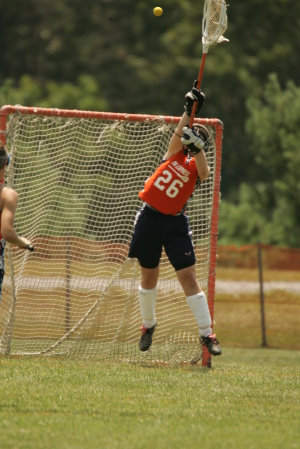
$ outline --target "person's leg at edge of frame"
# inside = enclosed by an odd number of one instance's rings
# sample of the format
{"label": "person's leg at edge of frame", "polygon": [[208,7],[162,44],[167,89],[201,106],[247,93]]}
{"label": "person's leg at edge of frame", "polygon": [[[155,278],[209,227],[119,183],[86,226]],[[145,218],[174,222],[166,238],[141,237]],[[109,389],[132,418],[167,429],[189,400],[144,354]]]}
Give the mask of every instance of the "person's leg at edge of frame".
{"label": "person's leg at edge of frame", "polygon": [[3,282],[5,271],[5,253],[6,241],[3,239],[1,239],[0,246],[0,301],[1,303],[2,294],[2,290]]}
{"label": "person's leg at edge of frame", "polygon": [[155,309],[157,294],[157,284],[159,273],[159,267],[153,268],[145,268],[141,266],[141,284],[138,289],[138,293],[141,315],[143,320],[143,324],[140,329],[142,333],[139,345],[140,351],[147,351],[150,347],[152,343],[152,339],[154,331],[156,327]]}
{"label": "person's leg at edge of frame", "polygon": [[187,302],[198,324],[199,334],[201,344],[206,346],[209,352],[213,355],[221,355],[222,350],[216,337],[212,332],[211,323],[212,325],[211,317],[209,311],[206,297],[199,284],[196,277],[195,265],[176,271],[177,276],[186,296]]}

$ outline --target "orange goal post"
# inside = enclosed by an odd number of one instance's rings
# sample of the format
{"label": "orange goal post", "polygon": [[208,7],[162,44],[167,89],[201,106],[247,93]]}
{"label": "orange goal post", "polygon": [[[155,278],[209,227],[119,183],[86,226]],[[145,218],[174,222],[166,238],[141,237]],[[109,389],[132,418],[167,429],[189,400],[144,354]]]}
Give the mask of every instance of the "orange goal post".
{"label": "orange goal post", "polygon": [[[141,204],[138,194],[146,180],[159,164],[180,117],[128,114],[13,106],[2,106],[0,113],[0,138],[6,145],[11,157],[5,180],[7,186],[15,189],[20,196],[15,221],[16,232],[32,240],[35,252],[25,252],[7,243],[5,258],[5,274],[0,305],[0,354],[16,356],[61,356],[103,360],[114,360],[145,363],[200,363],[204,366],[211,366],[210,354],[199,343],[197,326],[175,274],[164,252],[161,260],[156,311],[158,325],[151,349],[143,354],[138,348],[141,320],[137,293],[140,280],[140,269],[136,260],[128,259],[127,255],[136,213]],[[197,261],[196,265],[197,277],[207,297],[212,320],[214,316],[215,279],[217,249],[222,139],[223,126],[221,120],[200,118],[193,121],[208,126],[211,141],[206,155],[211,169],[210,176],[195,191],[187,211],[190,218]]]}

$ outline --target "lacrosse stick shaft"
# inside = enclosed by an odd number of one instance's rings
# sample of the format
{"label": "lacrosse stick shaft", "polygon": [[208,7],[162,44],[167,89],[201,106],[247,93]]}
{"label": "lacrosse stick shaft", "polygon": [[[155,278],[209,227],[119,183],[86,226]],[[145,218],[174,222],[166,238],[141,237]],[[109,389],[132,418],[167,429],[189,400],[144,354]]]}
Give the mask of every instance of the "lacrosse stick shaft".
{"label": "lacrosse stick shaft", "polygon": [[[200,89],[202,81],[203,74],[206,57],[207,53],[203,53],[202,56],[201,63],[198,76],[197,83],[197,89]],[[192,128],[195,116],[196,109],[197,105],[195,101],[193,105],[193,106],[189,123],[189,128]]]}

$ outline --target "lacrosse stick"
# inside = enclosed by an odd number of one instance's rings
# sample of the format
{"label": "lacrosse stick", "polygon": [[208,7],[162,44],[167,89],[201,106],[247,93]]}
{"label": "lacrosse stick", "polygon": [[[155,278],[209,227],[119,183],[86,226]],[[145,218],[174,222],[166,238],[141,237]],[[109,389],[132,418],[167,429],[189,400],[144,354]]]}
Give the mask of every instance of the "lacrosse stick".
{"label": "lacrosse stick", "polygon": [[[225,0],[205,0],[204,8],[203,12],[202,29],[202,46],[203,50],[201,63],[196,87],[200,90],[206,57],[208,50],[211,45],[219,43],[223,41],[228,41],[228,39],[224,38],[223,35],[227,28],[227,20],[226,5]],[[192,128],[196,110],[196,101],[193,106],[189,124],[189,127]]]}

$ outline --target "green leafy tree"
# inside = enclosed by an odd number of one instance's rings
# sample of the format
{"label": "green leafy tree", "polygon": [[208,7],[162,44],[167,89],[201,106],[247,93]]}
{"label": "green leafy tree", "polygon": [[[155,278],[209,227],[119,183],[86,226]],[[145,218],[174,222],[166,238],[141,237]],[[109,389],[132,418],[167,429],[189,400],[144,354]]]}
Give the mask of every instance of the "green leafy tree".
{"label": "green leafy tree", "polygon": [[11,105],[19,104],[23,106],[32,106],[54,108],[69,109],[90,110],[103,111],[108,110],[108,103],[104,98],[95,79],[87,75],[80,75],[76,84],[68,83],[47,82],[44,87],[33,79],[30,75],[23,75],[20,80],[18,87],[15,87],[13,81],[8,78],[0,88],[0,105],[12,104]]}
{"label": "green leafy tree", "polygon": [[[39,105],[49,105],[50,100],[60,102],[52,106],[67,108],[72,101],[72,85],[75,97],[79,94],[76,90],[79,78],[83,73],[91,76],[102,89],[97,94],[108,103],[111,112],[124,112],[175,115],[182,115],[183,96],[197,76],[202,55],[201,28],[204,1],[194,0],[162,0],[163,15],[157,19],[152,12],[153,6],[146,0],[74,0],[70,1],[50,0],[1,0],[0,5],[0,85],[12,78],[16,88],[25,73],[30,75],[38,88],[45,89]],[[249,96],[260,94],[270,73],[276,72],[280,83],[300,80],[300,2],[296,0],[254,0],[250,2],[234,2],[228,6],[229,25],[225,36],[230,40],[229,44],[221,44],[210,49],[206,63],[202,86],[207,98],[203,112],[205,116],[221,118],[225,125],[223,158],[222,193],[228,198],[242,182],[252,183],[255,175],[251,169],[249,139],[245,136],[244,127],[248,116],[246,101]],[[80,104],[93,108],[99,107],[89,99],[85,102],[81,95]],[[44,88],[49,83],[62,95],[55,95],[54,91],[49,92]]]}
{"label": "green leafy tree", "polygon": [[40,101],[44,98],[44,92],[41,86],[33,80],[31,76],[27,75],[23,75],[20,80],[19,84],[16,88],[12,79],[6,79],[0,88],[0,106],[9,105],[14,105],[19,104],[23,106],[29,106],[38,105]]}
{"label": "green leafy tree", "polygon": [[289,81],[283,91],[276,75],[271,75],[262,96],[250,98],[248,104],[250,115],[246,125],[246,130],[251,141],[251,153],[253,160],[253,166],[257,171],[257,181],[251,185],[241,184],[236,204],[225,201],[221,203],[220,222],[220,243],[253,243],[258,240],[266,243],[294,247],[300,247],[300,155],[299,147],[300,143],[300,89],[293,81]]}
{"label": "green leafy tree", "polygon": [[[148,0],[39,0],[1,0],[0,5],[0,105],[8,103],[66,108],[106,110],[117,112],[181,115],[183,108],[183,96],[197,76],[202,54],[202,17],[204,0],[163,0],[161,5],[165,13],[160,17],[155,17],[152,12],[153,7]],[[224,124],[221,189],[224,199],[222,211],[228,201],[234,208],[263,179],[258,196],[259,202],[264,197],[268,209],[271,195],[268,190],[272,184],[272,172],[259,163],[254,164],[251,149],[253,137],[245,128],[246,122],[252,115],[247,106],[249,98],[262,99],[268,77],[272,73],[276,73],[278,81],[282,86],[289,82],[299,84],[300,74],[300,0],[253,0],[249,2],[235,1],[228,8],[228,29],[224,35],[231,41],[210,48],[206,62],[202,85],[207,98],[201,115],[220,118]],[[293,226],[297,217],[285,225],[282,216],[279,228]],[[277,209],[279,202],[279,189],[276,185]],[[284,216],[290,220],[295,215],[290,212]],[[261,149],[256,147],[255,154],[259,156]],[[294,210],[293,201],[287,204]],[[291,187],[284,179],[285,188]],[[282,95],[276,89],[274,95]]]}

